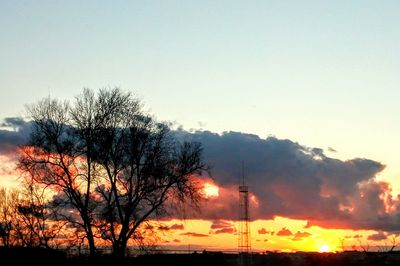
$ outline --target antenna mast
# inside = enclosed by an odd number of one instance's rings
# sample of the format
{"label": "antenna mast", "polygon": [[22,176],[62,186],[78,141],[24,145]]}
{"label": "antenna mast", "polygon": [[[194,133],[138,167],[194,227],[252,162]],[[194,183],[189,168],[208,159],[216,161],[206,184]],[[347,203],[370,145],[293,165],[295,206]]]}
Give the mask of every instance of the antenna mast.
{"label": "antenna mast", "polygon": [[250,237],[250,233],[249,220],[250,222],[249,213],[249,191],[248,187],[245,183],[244,163],[242,160],[242,179],[240,183],[238,188],[239,192],[239,231],[238,238],[239,236],[238,242],[239,262],[239,266],[249,266],[250,264],[251,241]]}

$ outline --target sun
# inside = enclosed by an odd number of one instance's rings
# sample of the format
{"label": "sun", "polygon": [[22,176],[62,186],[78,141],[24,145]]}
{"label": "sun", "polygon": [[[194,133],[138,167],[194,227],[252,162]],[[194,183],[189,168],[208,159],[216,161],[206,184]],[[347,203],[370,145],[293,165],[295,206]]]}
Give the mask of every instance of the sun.
{"label": "sun", "polygon": [[319,252],[322,253],[330,252],[330,250],[329,246],[325,245],[323,245],[319,248]]}
{"label": "sun", "polygon": [[214,197],[218,197],[219,195],[219,187],[211,183],[204,183],[202,191],[205,197],[207,198]]}

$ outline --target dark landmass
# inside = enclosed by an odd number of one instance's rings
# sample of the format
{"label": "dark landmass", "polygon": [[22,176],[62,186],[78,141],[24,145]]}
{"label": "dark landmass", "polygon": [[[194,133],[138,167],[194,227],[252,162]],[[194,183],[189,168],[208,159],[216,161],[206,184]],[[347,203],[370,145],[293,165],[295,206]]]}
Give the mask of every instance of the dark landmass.
{"label": "dark landmass", "polygon": [[[160,254],[142,255],[120,259],[110,256],[99,256],[92,258],[81,256],[69,257],[62,251],[34,248],[0,248],[0,265],[54,265],[58,266],[65,265],[79,266],[88,265],[105,265],[126,266],[130,265],[145,266],[159,265],[168,266],[234,266],[238,265],[238,255],[219,252],[207,252],[187,254]],[[273,252],[262,254],[251,254],[251,266],[321,266],[362,265],[369,266],[392,265],[400,265],[400,252],[354,252],[332,253],[310,253],[306,252],[290,253],[278,253]]]}

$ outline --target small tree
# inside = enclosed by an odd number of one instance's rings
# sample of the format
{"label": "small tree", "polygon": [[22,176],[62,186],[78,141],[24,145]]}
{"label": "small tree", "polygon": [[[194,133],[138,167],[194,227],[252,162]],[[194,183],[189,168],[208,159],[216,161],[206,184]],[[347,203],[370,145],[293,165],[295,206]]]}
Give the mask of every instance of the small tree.
{"label": "small tree", "polygon": [[48,208],[44,194],[44,190],[38,188],[33,186],[27,186],[20,190],[0,188],[0,209],[1,213],[0,220],[0,234],[1,242],[4,247],[18,246],[29,247],[43,247],[50,248],[53,243],[51,242],[60,232],[64,225],[54,219],[54,210]]}
{"label": "small tree", "polygon": [[16,216],[16,212],[18,201],[18,192],[15,190],[8,190],[5,188],[0,188],[0,237],[2,246],[9,247],[15,245],[16,240],[14,236],[14,227],[13,227],[15,220]]}
{"label": "small tree", "polygon": [[28,110],[33,121],[33,128],[30,141],[27,146],[23,148],[24,152],[20,159],[19,168],[33,178],[33,182],[53,189],[57,196],[58,205],[71,208],[73,215],[63,215],[69,222],[83,229],[92,255],[96,254],[95,236],[111,241],[114,255],[124,256],[128,241],[137,236],[139,226],[153,215],[163,213],[168,199],[175,199],[181,202],[189,200],[196,202],[199,198],[196,182],[192,175],[201,173],[205,168],[201,158],[202,149],[200,144],[176,141],[165,124],[155,122],[152,117],[142,112],[140,102],[129,93],[123,93],[119,89],[101,90],[96,94],[87,89],[71,104],[47,98],[34,105],[30,106]]}
{"label": "small tree", "polygon": [[359,246],[364,253],[368,253],[370,250],[370,245],[368,241],[367,240],[366,244],[363,244],[361,240],[359,238],[358,240]]}
{"label": "small tree", "polygon": [[47,198],[50,195],[47,195],[45,187],[36,186],[30,179],[25,179],[24,182],[25,188],[20,193],[21,198],[16,206],[17,216],[14,226],[17,236],[23,246],[30,247],[38,247],[51,248],[58,243],[52,242],[62,230],[66,224],[66,223],[58,219],[58,208],[50,203]]}

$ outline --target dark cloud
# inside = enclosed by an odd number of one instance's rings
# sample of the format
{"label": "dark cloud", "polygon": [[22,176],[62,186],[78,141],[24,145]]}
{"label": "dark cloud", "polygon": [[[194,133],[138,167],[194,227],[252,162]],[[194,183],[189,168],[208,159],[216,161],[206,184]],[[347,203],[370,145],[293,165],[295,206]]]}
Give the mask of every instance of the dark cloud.
{"label": "dark cloud", "polygon": [[[360,158],[344,161],[328,157],[322,149],[306,147],[290,140],[271,137],[263,139],[255,135],[236,132],[226,132],[221,135],[205,131],[191,133],[179,130],[174,133],[181,139],[198,141],[202,143],[204,148],[204,159],[211,167],[212,176],[215,182],[219,187],[219,196],[210,198],[200,206],[202,211],[196,214],[189,213],[187,218],[197,218],[217,220],[236,220],[238,216],[238,199],[237,186],[241,173],[241,164],[244,160],[246,180],[250,189],[250,195],[251,219],[272,219],[276,216],[281,216],[308,221],[307,226],[316,225],[329,228],[368,229],[388,231],[400,231],[400,197],[391,195],[391,188],[388,183],[375,181],[375,176],[384,169],[384,164],[368,159]],[[30,132],[31,123],[19,118],[6,118],[0,125],[0,154],[11,154],[17,146],[26,142]]]}
{"label": "dark cloud", "polygon": [[347,239],[352,239],[350,238],[358,239],[363,237],[363,236],[358,234],[356,235],[348,235],[344,237]]}
{"label": "dark cloud", "polygon": [[182,224],[174,224],[170,226],[170,230],[184,230],[184,225]]}
{"label": "dark cloud", "polygon": [[211,226],[209,227],[213,230],[210,230],[209,234],[220,234],[227,233],[231,234],[236,232],[236,230],[233,223],[228,221],[220,220],[213,220]]}
{"label": "dark cloud", "polygon": [[345,161],[328,157],[322,149],[306,147],[290,140],[271,137],[263,139],[255,135],[235,132],[227,132],[220,134],[205,131],[190,133],[180,130],[175,133],[182,139],[202,142],[204,149],[204,158],[211,167],[212,178],[219,187],[219,196],[211,198],[202,206],[201,218],[208,219],[238,220],[238,200],[237,185],[241,175],[241,165],[244,160],[246,181],[250,189],[250,197],[251,219],[272,219],[276,216],[281,216],[308,221],[308,226],[316,225],[329,228],[367,229],[382,230],[400,230],[400,198],[391,196],[391,189],[389,183],[379,182],[374,177],[383,170],[385,166],[379,162],[364,158],[357,158]]}
{"label": "dark cloud", "polygon": [[16,129],[24,127],[26,125],[26,121],[24,119],[17,117],[6,117],[8,118],[4,118],[2,123],[0,123],[0,127],[5,127],[12,128]]}
{"label": "dark cloud", "polygon": [[26,143],[27,140],[31,131],[31,123],[26,121],[21,118],[10,117],[4,119],[0,126],[0,154],[8,154],[13,152],[16,150],[17,146]]}
{"label": "dark cloud", "polygon": [[232,234],[236,232],[236,229],[233,227],[229,227],[231,228],[223,228],[215,230],[208,232],[211,234]]}
{"label": "dark cloud", "polygon": [[210,228],[213,229],[229,228],[233,226],[233,223],[228,221],[220,220],[213,220],[211,225]]}
{"label": "dark cloud", "polygon": [[372,241],[376,241],[385,240],[387,239],[387,234],[386,234],[383,232],[379,232],[368,236],[367,239]]}
{"label": "dark cloud", "polygon": [[170,226],[164,225],[162,225],[158,226],[158,229],[162,231],[179,230],[184,230],[184,225],[182,224],[174,224]]}

